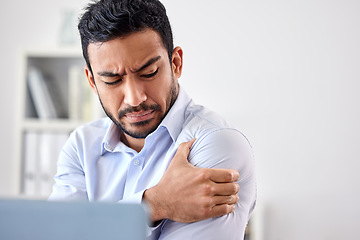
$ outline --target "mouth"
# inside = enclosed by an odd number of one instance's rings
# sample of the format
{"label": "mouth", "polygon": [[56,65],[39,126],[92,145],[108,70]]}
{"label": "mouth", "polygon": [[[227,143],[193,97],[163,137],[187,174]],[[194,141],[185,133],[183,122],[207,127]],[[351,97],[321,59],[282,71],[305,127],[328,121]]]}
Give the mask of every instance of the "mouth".
{"label": "mouth", "polygon": [[147,121],[153,118],[154,112],[154,110],[150,109],[152,110],[141,111],[137,112],[133,112],[125,114],[125,116],[131,123],[135,123],[140,122]]}

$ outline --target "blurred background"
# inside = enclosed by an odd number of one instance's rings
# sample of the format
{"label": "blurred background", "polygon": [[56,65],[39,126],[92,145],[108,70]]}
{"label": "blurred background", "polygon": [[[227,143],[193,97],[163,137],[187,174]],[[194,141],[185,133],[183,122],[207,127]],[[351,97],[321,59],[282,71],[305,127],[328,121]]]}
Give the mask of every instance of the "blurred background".
{"label": "blurred background", "polygon": [[[255,213],[258,222],[256,230],[261,232],[264,240],[321,240],[358,239],[360,232],[358,225],[360,194],[360,124],[360,2],[355,0],[256,0],[252,1],[236,0],[185,0],[179,1],[163,0],[172,25],[176,44],[184,49],[184,68],[180,83],[198,104],[204,105],[218,112],[235,125],[247,136],[253,147],[256,163],[258,187],[258,206]],[[2,32],[0,40],[1,99],[0,176],[0,197],[18,197],[18,164],[15,156],[19,150],[15,132],[18,128],[21,76],[23,48],[56,49],[61,48],[62,27],[64,23],[64,12],[73,12],[76,18],[89,0],[21,0],[3,2],[0,11],[0,28]],[[80,44],[77,37],[72,44],[80,50]]]}

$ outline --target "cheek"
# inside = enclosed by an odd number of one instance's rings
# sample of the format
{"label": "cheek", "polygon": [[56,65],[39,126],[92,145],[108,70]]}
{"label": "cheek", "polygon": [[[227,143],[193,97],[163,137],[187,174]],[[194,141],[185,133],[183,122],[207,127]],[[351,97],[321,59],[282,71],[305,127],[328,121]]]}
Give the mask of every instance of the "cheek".
{"label": "cheek", "polygon": [[98,89],[98,93],[103,105],[108,111],[110,110],[112,114],[116,113],[119,109],[122,101],[122,94],[118,91],[103,89]]}
{"label": "cheek", "polygon": [[150,87],[148,91],[148,100],[149,98],[157,104],[160,105],[163,112],[166,112],[169,104],[170,99],[169,98],[170,93],[171,85],[169,81],[162,81],[160,84],[160,82],[156,84],[156,87]]}

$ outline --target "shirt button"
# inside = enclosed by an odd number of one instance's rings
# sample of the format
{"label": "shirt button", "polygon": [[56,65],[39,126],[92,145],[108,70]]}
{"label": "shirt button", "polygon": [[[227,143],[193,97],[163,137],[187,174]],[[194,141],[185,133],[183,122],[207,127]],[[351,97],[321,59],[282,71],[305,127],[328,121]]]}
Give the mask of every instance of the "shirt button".
{"label": "shirt button", "polygon": [[140,161],[137,159],[136,160],[135,159],[133,163],[135,166],[139,165]]}

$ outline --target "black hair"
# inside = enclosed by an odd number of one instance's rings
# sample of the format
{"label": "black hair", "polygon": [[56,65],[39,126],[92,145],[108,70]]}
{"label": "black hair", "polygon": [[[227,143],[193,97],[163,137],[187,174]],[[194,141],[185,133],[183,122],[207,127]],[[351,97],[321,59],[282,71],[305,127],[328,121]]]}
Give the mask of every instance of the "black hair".
{"label": "black hair", "polygon": [[80,33],[83,55],[87,65],[92,72],[88,54],[88,45],[91,43],[101,43],[109,41],[119,37],[124,37],[134,32],[138,32],[143,30],[149,28],[157,32],[160,36],[169,56],[171,62],[173,49],[173,37],[170,23],[166,14],[166,10],[162,3],[157,0],[99,0],[91,3],[85,8],[85,12],[80,19],[78,27]]}

